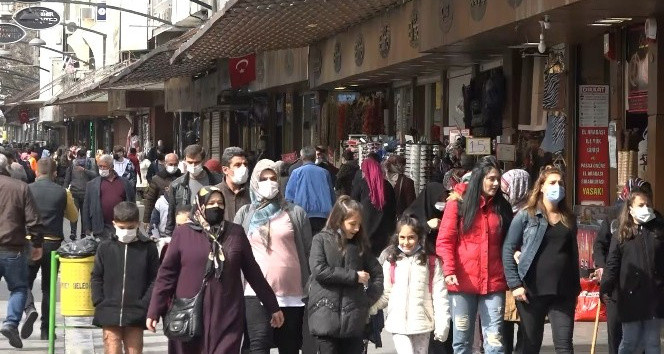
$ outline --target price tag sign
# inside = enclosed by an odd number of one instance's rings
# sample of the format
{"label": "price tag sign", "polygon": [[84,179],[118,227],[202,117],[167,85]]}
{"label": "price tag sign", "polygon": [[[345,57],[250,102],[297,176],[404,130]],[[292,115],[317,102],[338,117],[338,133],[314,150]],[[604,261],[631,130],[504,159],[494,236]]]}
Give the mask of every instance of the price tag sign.
{"label": "price tag sign", "polygon": [[499,161],[508,162],[516,162],[516,146],[509,144],[496,144],[496,156]]}
{"label": "price tag sign", "polygon": [[491,138],[466,138],[466,154],[471,155],[491,155]]}

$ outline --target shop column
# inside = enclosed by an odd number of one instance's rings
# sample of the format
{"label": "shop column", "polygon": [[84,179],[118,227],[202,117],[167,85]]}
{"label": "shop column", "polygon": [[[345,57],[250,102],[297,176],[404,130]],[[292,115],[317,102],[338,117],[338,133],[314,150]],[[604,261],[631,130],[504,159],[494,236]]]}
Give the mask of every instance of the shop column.
{"label": "shop column", "polygon": [[[654,197],[654,207],[661,212],[664,208],[664,170],[664,138],[664,30],[658,30],[657,41],[649,44],[650,49],[649,58],[650,63],[648,71],[648,133],[647,180],[652,184]],[[664,17],[656,19],[658,23],[664,26]]]}

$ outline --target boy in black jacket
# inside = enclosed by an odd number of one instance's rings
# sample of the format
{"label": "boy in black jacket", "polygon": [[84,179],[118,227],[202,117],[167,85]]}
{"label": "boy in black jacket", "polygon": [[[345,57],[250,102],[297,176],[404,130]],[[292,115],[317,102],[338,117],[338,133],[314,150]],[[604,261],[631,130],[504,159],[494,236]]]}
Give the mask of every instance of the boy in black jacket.
{"label": "boy in black jacket", "polygon": [[98,246],[91,281],[92,299],[95,309],[93,324],[103,328],[105,353],[122,353],[124,348],[124,353],[141,353],[143,349],[143,334],[150,297],[159,266],[159,258],[156,245],[152,240],[138,232],[139,220],[139,210],[134,202],[122,202],[114,208],[115,237],[104,241]]}

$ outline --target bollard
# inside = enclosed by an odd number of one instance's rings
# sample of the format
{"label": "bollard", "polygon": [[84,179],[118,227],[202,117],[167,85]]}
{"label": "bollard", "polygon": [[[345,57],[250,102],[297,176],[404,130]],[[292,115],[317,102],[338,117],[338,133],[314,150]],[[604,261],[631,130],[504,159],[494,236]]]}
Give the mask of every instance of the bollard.
{"label": "bollard", "polygon": [[58,269],[57,264],[59,257],[56,252],[57,251],[52,251],[50,256],[51,258],[50,285],[49,319],[48,339],[49,341],[49,354],[55,354],[55,330],[56,308],[56,298]]}

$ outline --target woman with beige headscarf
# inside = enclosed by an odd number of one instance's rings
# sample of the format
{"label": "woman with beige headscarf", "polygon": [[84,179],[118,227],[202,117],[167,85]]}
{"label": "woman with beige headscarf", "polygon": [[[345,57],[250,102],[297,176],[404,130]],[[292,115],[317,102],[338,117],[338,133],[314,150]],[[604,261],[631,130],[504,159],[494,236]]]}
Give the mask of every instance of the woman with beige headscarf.
{"label": "woman with beige headscarf", "polygon": [[271,160],[263,159],[256,164],[250,179],[250,193],[251,203],[242,207],[235,217],[234,222],[243,226],[254,255],[266,279],[276,295],[280,308],[284,314],[286,326],[274,330],[266,319],[269,314],[250,286],[245,287],[245,305],[248,340],[250,353],[268,353],[271,347],[278,347],[280,354],[299,353],[302,342],[303,324],[305,305],[303,301],[305,286],[310,274],[308,263],[312,237],[310,224],[305,211],[300,207],[285,201],[282,195],[279,180],[280,173],[278,165]]}

